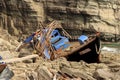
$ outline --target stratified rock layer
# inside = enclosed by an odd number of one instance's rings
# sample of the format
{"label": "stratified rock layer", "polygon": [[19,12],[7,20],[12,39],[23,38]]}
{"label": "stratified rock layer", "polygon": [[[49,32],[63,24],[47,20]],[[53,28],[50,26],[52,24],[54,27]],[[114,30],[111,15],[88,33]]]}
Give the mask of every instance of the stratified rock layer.
{"label": "stratified rock layer", "polygon": [[120,1],[118,0],[77,0],[8,0],[1,0],[0,3],[0,26],[3,28],[8,30],[9,32],[10,33],[14,35],[27,34],[32,31],[34,31],[38,28],[41,27],[40,22],[45,22],[55,20],[60,21],[63,27],[67,29],[75,28],[80,29],[94,29],[98,31],[105,32],[107,32],[119,34],[120,27],[119,26],[120,21],[119,15],[120,17]]}
{"label": "stratified rock layer", "polygon": [[119,21],[120,9],[119,11],[120,7],[120,3],[119,5],[120,1],[118,0],[111,0],[113,1],[109,0],[49,0],[46,2],[47,10],[48,10],[47,13],[48,19],[55,19],[59,21],[61,21],[61,22],[65,28],[75,28],[79,29],[83,28],[87,29],[87,28],[92,30],[93,29],[94,29],[101,32],[105,32],[116,33],[118,34],[120,29],[119,28]]}
{"label": "stratified rock layer", "polygon": [[8,30],[9,33],[16,36],[23,34],[29,34],[27,33],[35,31],[38,28],[40,27],[40,22],[43,22],[44,20],[44,12],[43,5],[44,4],[35,2],[32,0],[8,0],[10,1],[6,0],[1,0],[0,3],[0,27],[1,27]]}

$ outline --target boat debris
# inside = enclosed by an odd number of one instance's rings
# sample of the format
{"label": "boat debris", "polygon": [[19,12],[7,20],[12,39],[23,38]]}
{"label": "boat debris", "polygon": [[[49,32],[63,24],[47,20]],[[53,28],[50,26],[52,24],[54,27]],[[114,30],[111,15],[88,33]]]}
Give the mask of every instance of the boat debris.
{"label": "boat debris", "polygon": [[33,53],[39,54],[37,55],[44,57],[42,58],[53,60],[60,57],[65,57],[69,60],[78,61],[82,60],[81,59],[87,62],[99,62],[100,47],[99,32],[96,33],[92,35],[87,36],[85,35],[81,35],[78,39],[77,43],[78,43],[77,45],[71,44],[73,43],[69,41],[69,37],[70,39],[71,37],[62,27],[57,21],[52,21],[50,24],[42,29],[40,29],[33,33],[21,43],[20,44],[16,49],[16,51],[20,51],[23,47],[28,46],[28,43],[33,49]]}
{"label": "boat debris", "polygon": [[6,63],[5,62],[1,62],[2,58],[0,55],[0,80],[10,80],[14,75],[14,73],[8,68]]}

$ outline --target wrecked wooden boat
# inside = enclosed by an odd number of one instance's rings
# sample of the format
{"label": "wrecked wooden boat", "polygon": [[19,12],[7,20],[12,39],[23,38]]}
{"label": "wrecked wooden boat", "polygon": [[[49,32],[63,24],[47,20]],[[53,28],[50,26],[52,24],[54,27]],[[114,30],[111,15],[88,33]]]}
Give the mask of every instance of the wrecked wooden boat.
{"label": "wrecked wooden boat", "polygon": [[71,37],[56,21],[52,21],[54,22],[51,22],[48,26],[43,28],[43,29],[38,30],[32,34],[20,44],[16,50],[18,51],[27,44],[31,44],[31,46],[32,46],[34,50],[33,51],[40,56],[45,57],[43,58],[52,60],[56,59],[60,57],[65,57],[68,59],[66,60],[73,61],[78,61],[83,60],[89,63],[94,62],[99,62],[100,45],[99,35],[101,34],[97,33],[96,33],[92,35],[87,36],[85,35],[80,35],[80,37],[78,37],[78,41],[76,42],[70,42],[69,39]]}

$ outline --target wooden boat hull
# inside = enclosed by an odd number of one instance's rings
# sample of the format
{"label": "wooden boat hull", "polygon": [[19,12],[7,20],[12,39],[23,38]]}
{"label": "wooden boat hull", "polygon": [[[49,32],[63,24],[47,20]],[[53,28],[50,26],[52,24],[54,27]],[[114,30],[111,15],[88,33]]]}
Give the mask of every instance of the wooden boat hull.
{"label": "wooden boat hull", "polygon": [[68,61],[78,61],[83,60],[89,63],[98,62],[100,62],[99,57],[100,52],[99,54],[100,50],[100,42],[99,37],[96,37],[96,36],[84,44],[80,45],[76,47],[77,46],[72,46],[72,49],[71,50],[66,52],[64,51],[62,51],[58,53],[60,55],[56,58],[61,57],[62,57],[62,56],[67,58]]}
{"label": "wooden boat hull", "polygon": [[[87,62],[98,62],[99,60],[99,56],[100,48],[99,50],[100,46],[99,33],[96,34],[96,33],[91,36],[90,38],[90,36],[86,38],[87,42],[81,41],[84,43],[80,44],[82,45],[74,46],[70,44],[70,46],[67,44],[69,44],[68,35],[67,37],[63,36],[66,34],[62,35],[61,36],[58,28],[57,29],[58,23],[56,21],[54,21],[50,23],[46,28],[41,30],[40,32],[36,31],[34,37],[33,36],[33,40],[30,36],[30,43],[29,41],[30,45],[32,43],[31,47],[33,48],[38,55],[44,57],[42,58],[53,60],[60,57],[65,57],[69,60],[78,61],[83,60]],[[27,43],[22,42],[24,43],[22,44],[18,47],[16,51],[20,51],[21,47],[25,47],[25,45],[29,43]],[[60,26],[60,27],[63,31],[61,32],[65,33],[64,29]],[[68,51],[65,50],[68,48],[70,48],[70,50]],[[79,42],[81,38],[82,41],[81,37],[79,40],[78,38]],[[24,41],[29,40],[29,39],[28,39],[27,39]],[[32,40],[31,42],[31,38]]]}
{"label": "wooden boat hull", "polygon": [[86,62],[90,63],[95,62],[99,62],[99,52],[100,48],[99,50],[100,46],[100,42],[98,38],[97,37],[92,41],[85,44],[88,44],[80,48],[73,53],[67,56],[67,58],[70,62],[72,60],[73,61],[77,61],[84,60]]}

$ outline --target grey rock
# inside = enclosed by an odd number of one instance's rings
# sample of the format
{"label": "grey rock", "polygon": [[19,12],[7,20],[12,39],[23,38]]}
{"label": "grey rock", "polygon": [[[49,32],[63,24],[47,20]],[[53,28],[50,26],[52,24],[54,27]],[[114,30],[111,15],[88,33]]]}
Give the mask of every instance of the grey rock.
{"label": "grey rock", "polygon": [[0,80],[10,80],[14,75],[14,74],[7,66],[0,74]]}
{"label": "grey rock", "polygon": [[52,74],[48,69],[47,67],[42,67],[37,69],[38,75],[39,76],[38,80],[52,80],[53,75]]}
{"label": "grey rock", "polygon": [[94,72],[94,77],[98,80],[102,80],[100,79],[105,80],[113,80],[114,76],[115,75],[111,73],[107,70],[101,69],[97,69],[95,73]]}
{"label": "grey rock", "polygon": [[82,78],[84,80],[95,80],[92,76],[86,73],[85,71],[83,72],[78,69],[70,68],[64,67],[60,69],[62,70],[61,71],[64,73],[66,73],[70,75],[71,76],[76,76]]}

